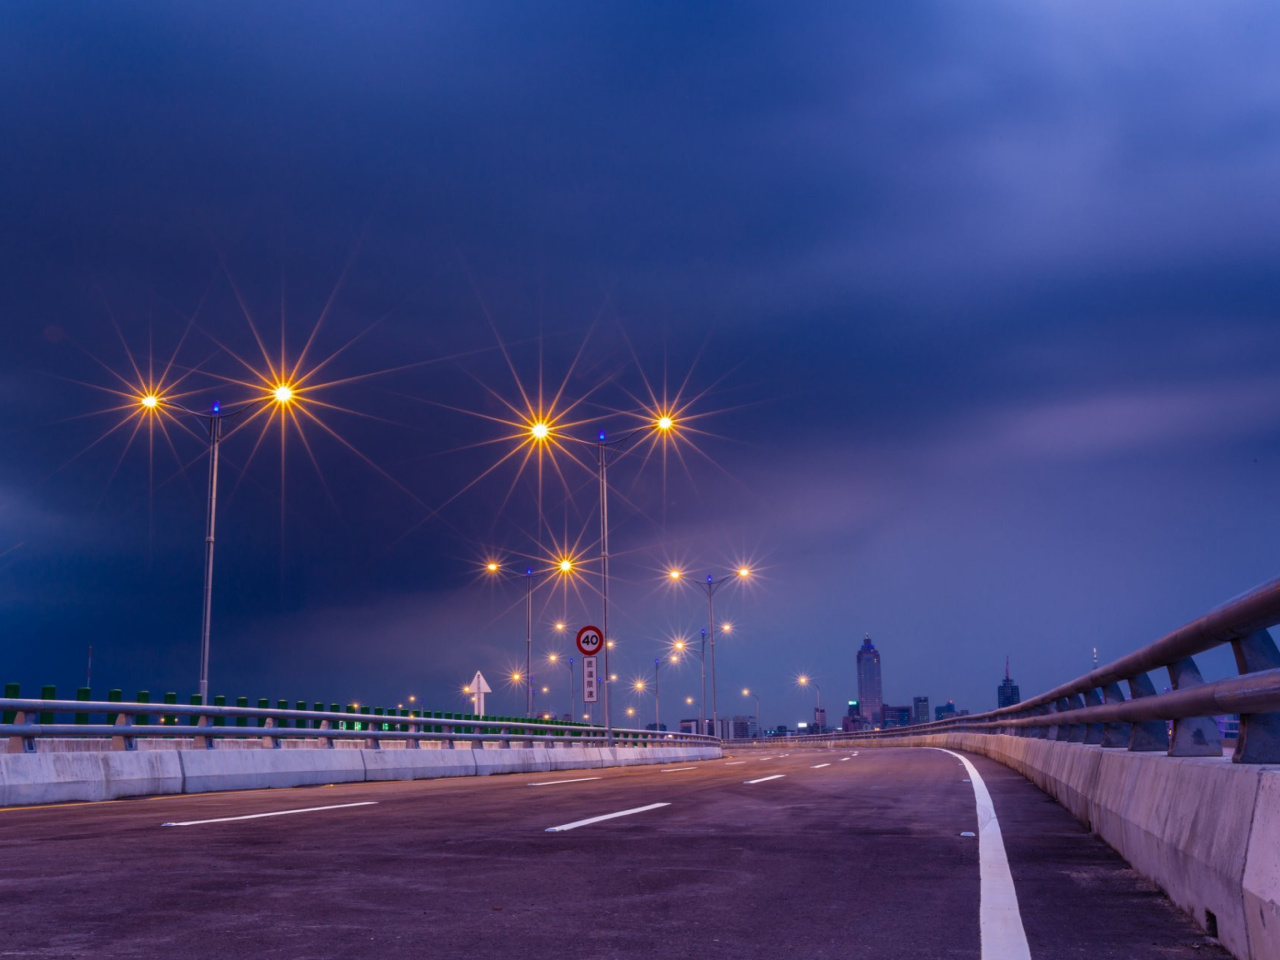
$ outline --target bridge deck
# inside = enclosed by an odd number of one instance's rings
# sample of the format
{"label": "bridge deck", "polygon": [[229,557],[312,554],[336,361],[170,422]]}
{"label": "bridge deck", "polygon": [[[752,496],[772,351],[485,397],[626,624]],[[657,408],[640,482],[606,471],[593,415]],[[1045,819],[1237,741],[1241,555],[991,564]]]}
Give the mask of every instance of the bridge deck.
{"label": "bridge deck", "polygon": [[[962,762],[940,750],[748,752],[702,764],[245,792],[0,811],[0,887],[6,956],[148,958],[520,958],[526,960],[642,957],[740,960],[744,958],[964,958],[1005,960],[999,941],[981,944],[979,839],[974,787]],[[990,792],[1003,838],[1030,957],[1127,960],[1228,956],[1119,858],[1022,777],[983,757],[969,757]],[[657,804],[665,805],[553,833],[547,829]]]}

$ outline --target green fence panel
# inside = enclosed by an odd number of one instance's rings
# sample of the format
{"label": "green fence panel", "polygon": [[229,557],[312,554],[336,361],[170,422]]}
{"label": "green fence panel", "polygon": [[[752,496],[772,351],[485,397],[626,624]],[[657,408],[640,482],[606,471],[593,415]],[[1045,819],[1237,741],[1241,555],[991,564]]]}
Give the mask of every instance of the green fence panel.
{"label": "green fence panel", "polygon": [[[81,687],[77,689],[76,700],[88,702],[92,699],[90,687]],[[90,718],[88,713],[77,713],[75,716],[75,723],[79,725],[88,725]]]}
{"label": "green fence panel", "polygon": [[[226,706],[226,699],[225,695],[215,695],[212,706]],[[226,726],[226,718],[222,716],[214,717],[213,724],[216,726],[221,727]]]}
{"label": "green fence panel", "polygon": [[[150,721],[150,715],[146,714],[139,714],[134,718],[134,723],[138,725],[148,725]],[[150,698],[149,691],[138,691],[136,703],[150,703]]]}

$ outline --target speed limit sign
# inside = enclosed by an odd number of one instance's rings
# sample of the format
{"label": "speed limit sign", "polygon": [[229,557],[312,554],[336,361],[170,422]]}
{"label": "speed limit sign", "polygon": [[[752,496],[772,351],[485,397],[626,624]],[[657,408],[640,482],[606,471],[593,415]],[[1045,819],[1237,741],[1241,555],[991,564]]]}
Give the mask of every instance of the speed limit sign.
{"label": "speed limit sign", "polygon": [[593,656],[597,654],[603,645],[602,633],[598,627],[588,625],[580,629],[577,634],[576,643],[578,648],[584,656]]}

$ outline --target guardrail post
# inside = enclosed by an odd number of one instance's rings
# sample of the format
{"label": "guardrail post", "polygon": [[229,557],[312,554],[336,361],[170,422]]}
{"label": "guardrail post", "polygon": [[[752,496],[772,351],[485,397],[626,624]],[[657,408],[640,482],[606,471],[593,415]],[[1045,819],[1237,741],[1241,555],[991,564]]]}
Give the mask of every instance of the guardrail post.
{"label": "guardrail post", "polygon": [[407,739],[406,747],[410,749],[420,749],[421,745],[421,740],[419,735],[424,731],[424,726],[421,722],[416,722],[422,715],[422,711],[412,710],[408,712],[411,722],[406,726],[411,736]]}
{"label": "guardrail post", "polygon": [[[364,743],[366,749],[376,750],[381,748],[380,743],[380,738],[374,737],[366,737]],[[371,719],[363,719],[365,732],[373,732],[374,726]],[[363,718],[371,717],[371,708],[366,706],[358,709]]]}
{"label": "guardrail post", "polygon": [[[1128,748],[1132,737],[1131,723],[1126,722],[1105,722],[1103,740],[1101,744],[1104,748]],[[1104,703],[1125,703],[1126,699],[1117,681],[1103,686],[1102,691]]]}
{"label": "guardrail post", "polygon": [[[1071,723],[1066,728],[1066,739],[1072,742],[1084,742],[1086,733],[1085,724],[1081,723]],[[1078,710],[1084,707],[1082,694],[1073,694],[1063,699],[1064,710]]]}
{"label": "guardrail post", "polygon": [[[1207,756],[1222,757],[1221,736],[1215,720],[1210,717],[1193,717],[1173,720],[1169,752],[1170,756]],[[1188,657],[1170,664],[1167,668],[1173,690],[1178,690],[1204,685],[1204,680],[1192,658]]]}
{"label": "guardrail post", "polygon": [[[163,696],[163,702],[167,705],[176,705],[177,701],[177,696],[176,692],[166,692]],[[176,725],[178,721],[176,715],[172,714],[167,714],[162,718],[162,723],[169,725]]]}
{"label": "guardrail post", "polygon": [[[136,749],[134,737],[124,734],[111,737],[110,748],[114,750],[132,751]],[[130,715],[123,713],[116,714],[113,726],[120,728],[130,727],[134,724]]]}
{"label": "guardrail post", "polygon": [[[270,701],[266,698],[259,698],[257,702],[257,708],[260,710],[268,710],[270,707]],[[268,718],[264,716],[258,716],[256,719],[256,725],[261,728],[268,726],[266,722]]]}
{"label": "guardrail post", "polygon": [[[12,736],[8,738],[7,752],[11,754],[24,753],[36,753],[36,747],[34,737]],[[11,722],[17,725],[26,725],[32,715],[29,711],[19,710],[6,714],[7,722]],[[8,685],[16,689],[17,685]]]}
{"label": "guardrail post", "polygon": [[[442,733],[449,733],[453,732],[455,728],[450,724],[442,724],[437,727],[437,730]],[[445,739],[441,741],[441,749],[455,749],[455,744],[453,740],[449,739]],[[442,714],[437,713],[439,718],[445,720],[449,720],[453,719],[453,713],[449,712],[445,712]]]}
{"label": "guardrail post", "polygon": [[[265,735],[262,737],[263,745],[271,749],[281,749],[281,738],[277,736]],[[264,729],[271,729],[277,727],[277,720],[273,717],[267,717],[263,719],[263,725]]]}
{"label": "guardrail post", "polygon": [[[1160,720],[1135,722],[1131,726],[1132,730],[1128,749],[1132,752],[1140,752],[1169,751],[1169,739],[1166,721]],[[1131,700],[1137,700],[1158,695],[1147,673],[1142,673],[1128,680]]]}
{"label": "guardrail post", "polygon": [[[1105,734],[1105,725],[1100,722],[1085,723],[1085,736],[1083,742],[1087,744],[1102,745]],[[1098,688],[1090,687],[1083,692],[1083,703],[1085,707],[1102,706],[1102,699]]]}
{"label": "guardrail post", "polygon": [[[1280,763],[1280,713],[1241,714],[1238,735],[1232,760],[1237,763]],[[1280,654],[1269,632],[1264,629],[1231,643],[1239,672],[1243,674],[1280,667]]]}
{"label": "guardrail post", "polygon": [[[144,726],[149,725],[150,721],[150,714],[138,714],[133,718],[133,723],[137,725]],[[140,703],[150,703],[150,696],[149,691],[139,691],[135,702]]]}
{"label": "guardrail post", "polygon": [[[1034,728],[1034,736],[1041,739],[1052,739],[1053,727],[1046,725],[1040,725]],[[1038,716],[1044,717],[1056,712],[1057,708],[1055,703],[1051,703],[1042,705],[1035,710]]]}

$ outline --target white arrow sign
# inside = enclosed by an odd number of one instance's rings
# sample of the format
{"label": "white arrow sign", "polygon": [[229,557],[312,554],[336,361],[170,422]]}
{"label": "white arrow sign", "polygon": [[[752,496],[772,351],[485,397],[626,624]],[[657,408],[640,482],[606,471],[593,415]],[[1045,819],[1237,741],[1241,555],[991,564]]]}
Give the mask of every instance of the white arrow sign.
{"label": "white arrow sign", "polygon": [[470,689],[475,706],[473,711],[475,715],[480,716],[485,715],[485,708],[484,695],[492,691],[481,672],[477,671],[470,685]]}

